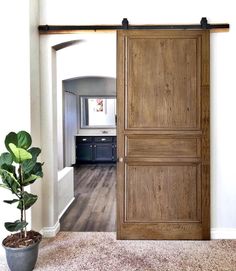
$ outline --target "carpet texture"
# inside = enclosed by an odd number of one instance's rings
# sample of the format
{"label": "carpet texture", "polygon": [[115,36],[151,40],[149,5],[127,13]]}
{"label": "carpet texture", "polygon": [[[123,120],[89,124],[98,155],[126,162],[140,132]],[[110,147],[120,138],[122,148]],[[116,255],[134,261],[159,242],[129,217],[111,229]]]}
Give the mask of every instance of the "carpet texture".
{"label": "carpet texture", "polygon": [[[115,233],[90,233],[60,232],[55,238],[49,239],[44,239],[41,244],[38,261],[35,270],[42,271],[68,271],[72,270],[111,271],[119,270],[126,271],[132,271],[136,270],[145,271],[152,271],[156,270],[165,271],[232,271],[236,271],[236,240],[189,241],[117,241]],[[6,266],[4,258],[0,258],[0,271],[8,270]]]}

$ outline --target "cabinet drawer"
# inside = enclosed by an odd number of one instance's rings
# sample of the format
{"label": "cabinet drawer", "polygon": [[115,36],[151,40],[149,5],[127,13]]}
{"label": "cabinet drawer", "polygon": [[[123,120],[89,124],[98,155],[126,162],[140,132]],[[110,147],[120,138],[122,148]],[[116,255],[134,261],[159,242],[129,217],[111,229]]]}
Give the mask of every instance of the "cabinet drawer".
{"label": "cabinet drawer", "polygon": [[94,137],[94,142],[102,142],[103,143],[112,142],[112,137],[106,137],[100,136],[98,137]]}
{"label": "cabinet drawer", "polygon": [[85,137],[81,136],[80,136],[76,138],[76,142],[81,143],[91,143],[92,141],[92,137],[83,136]]}

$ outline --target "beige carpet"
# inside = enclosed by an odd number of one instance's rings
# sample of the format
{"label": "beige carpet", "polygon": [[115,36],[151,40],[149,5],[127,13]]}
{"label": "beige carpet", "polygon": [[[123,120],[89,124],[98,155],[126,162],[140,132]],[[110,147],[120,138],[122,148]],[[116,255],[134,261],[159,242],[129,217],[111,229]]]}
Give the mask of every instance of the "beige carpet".
{"label": "beige carpet", "polygon": [[[78,233],[60,232],[56,238],[50,239],[44,239],[41,244],[38,262],[35,270],[42,271],[68,271],[72,270],[111,271],[115,270],[130,271],[138,270],[143,271],[150,271],[154,270],[167,271],[174,271],[178,270],[189,271],[236,271],[236,240],[193,241],[117,241],[115,237],[115,233]],[[4,260],[0,258],[0,270],[3,271],[7,270]]]}

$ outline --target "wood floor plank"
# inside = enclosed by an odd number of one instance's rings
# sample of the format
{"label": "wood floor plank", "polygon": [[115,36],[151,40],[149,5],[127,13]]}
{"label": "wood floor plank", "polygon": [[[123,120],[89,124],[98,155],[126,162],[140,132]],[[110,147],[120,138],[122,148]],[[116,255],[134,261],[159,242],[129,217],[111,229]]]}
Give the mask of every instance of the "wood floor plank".
{"label": "wood floor plank", "polygon": [[74,185],[75,189],[75,199],[70,207],[62,217],[60,221],[62,231],[98,231],[107,232],[116,231],[116,165],[112,164],[88,164],[75,167],[74,171],[75,173],[75,181]]}

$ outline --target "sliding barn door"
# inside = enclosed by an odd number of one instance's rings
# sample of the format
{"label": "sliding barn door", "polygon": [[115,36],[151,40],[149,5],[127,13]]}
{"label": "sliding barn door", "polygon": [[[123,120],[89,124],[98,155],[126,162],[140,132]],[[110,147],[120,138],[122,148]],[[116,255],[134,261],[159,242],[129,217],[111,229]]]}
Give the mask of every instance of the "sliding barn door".
{"label": "sliding barn door", "polygon": [[186,31],[174,30],[142,30],[134,31],[129,30],[125,31],[118,31],[117,85],[118,113],[118,150],[117,211],[117,239],[210,239],[209,228],[210,224],[209,207],[210,200],[209,189],[209,63],[209,30]]}

